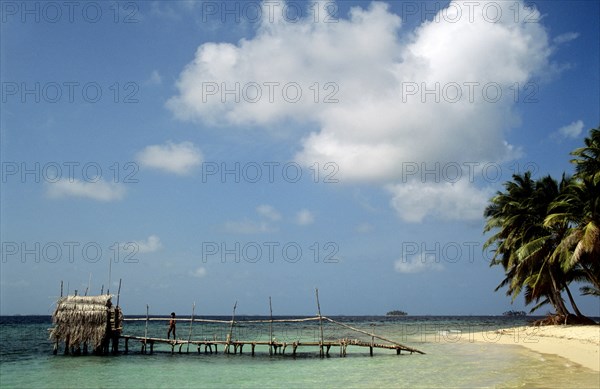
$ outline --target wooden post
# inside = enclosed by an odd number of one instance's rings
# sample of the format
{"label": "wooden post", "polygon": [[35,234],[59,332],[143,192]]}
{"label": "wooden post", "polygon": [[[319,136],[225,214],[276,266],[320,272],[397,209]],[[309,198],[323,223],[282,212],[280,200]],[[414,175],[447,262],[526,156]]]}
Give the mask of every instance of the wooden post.
{"label": "wooden post", "polygon": [[225,353],[229,353],[230,344],[232,336],[233,329],[235,317],[235,312],[237,305],[237,301],[236,301],[233,308],[233,312],[232,317],[229,334],[228,334],[226,342],[226,346],[224,352]]}
{"label": "wooden post", "polygon": [[324,339],[323,328],[322,321],[322,317],[320,307],[319,297],[318,292],[318,288],[316,288],[316,296],[318,311],[320,330],[320,356],[323,357],[324,355],[323,345]]}
{"label": "wooden post", "polygon": [[60,297],[63,297],[63,282],[61,279],[60,290]]}
{"label": "wooden post", "polygon": [[[146,315],[145,332],[145,337],[144,344],[146,343],[148,335],[148,331],[149,313],[149,306],[147,303],[146,308],[147,313]],[[144,352],[145,350],[145,345],[144,347]]]}
{"label": "wooden post", "polygon": [[272,309],[272,305],[271,296],[269,296],[270,317],[270,322],[269,341],[269,354],[272,355],[273,353],[272,354],[273,330],[273,322]]}
{"label": "wooden post", "polygon": [[370,356],[373,356],[374,343],[375,335],[375,325],[373,322],[371,325],[373,328],[372,338],[370,350]]}
{"label": "wooden post", "polygon": [[90,272],[89,276],[88,285],[85,291],[85,294],[84,294],[86,297],[91,286],[91,279],[92,275]]}
{"label": "wooden post", "polygon": [[187,349],[187,353],[189,353],[189,347],[192,335],[192,327],[194,318],[195,306],[195,301],[193,304],[192,310],[192,314],[190,322],[190,326],[188,340]]}
{"label": "wooden post", "polygon": [[120,293],[122,280],[120,277],[119,282],[117,297],[117,302],[116,306],[119,307],[120,297]]}

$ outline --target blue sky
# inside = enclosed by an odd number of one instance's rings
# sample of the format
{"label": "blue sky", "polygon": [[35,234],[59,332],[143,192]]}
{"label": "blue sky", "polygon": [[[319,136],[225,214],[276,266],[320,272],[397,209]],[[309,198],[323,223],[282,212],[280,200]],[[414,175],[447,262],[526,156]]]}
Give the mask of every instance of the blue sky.
{"label": "blue sky", "polygon": [[[319,287],[324,314],[381,314],[398,308],[413,314],[454,315],[498,314],[510,309],[523,309],[522,296],[514,301],[493,289],[502,280],[502,269],[488,267],[489,255],[482,252],[485,201],[514,173],[530,169],[537,175],[570,173],[569,154],[600,121],[598,1],[501,2],[244,2],[176,1],[44,3],[1,2],[1,237],[0,314],[50,314],[63,280],[65,291],[99,293],[102,287],[116,294],[119,277],[123,280],[120,302],[126,314],[143,313],[148,303],[152,313],[189,312],[194,301],[199,314],[228,314],[237,300],[239,313],[268,314],[268,296],[272,297],[275,314],[315,314],[314,288]],[[581,311],[589,315],[600,315],[597,299],[578,297]]]}

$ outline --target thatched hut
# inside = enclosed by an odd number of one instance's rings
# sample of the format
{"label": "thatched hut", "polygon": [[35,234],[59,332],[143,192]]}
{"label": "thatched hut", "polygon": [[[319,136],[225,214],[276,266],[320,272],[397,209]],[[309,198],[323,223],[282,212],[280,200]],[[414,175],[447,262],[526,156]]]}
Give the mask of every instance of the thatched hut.
{"label": "thatched hut", "polygon": [[95,352],[107,352],[109,340],[113,338],[113,351],[115,347],[115,339],[117,343],[121,331],[122,315],[120,308],[112,306],[111,294],[95,296],[70,296],[62,297],[58,300],[56,308],[52,317],[54,325],[50,333],[50,338],[55,344],[55,354],[60,341],[65,343],[65,353],[69,353],[69,349],[74,350],[79,350],[83,344],[85,352],[88,345],[92,346]]}

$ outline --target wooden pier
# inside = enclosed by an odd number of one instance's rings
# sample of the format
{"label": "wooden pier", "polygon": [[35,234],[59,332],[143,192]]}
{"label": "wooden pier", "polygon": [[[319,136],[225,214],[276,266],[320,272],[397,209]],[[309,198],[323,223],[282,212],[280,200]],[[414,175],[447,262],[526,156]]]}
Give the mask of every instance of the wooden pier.
{"label": "wooden pier", "polygon": [[[344,358],[347,353],[347,346],[353,346],[367,348],[372,357],[375,349],[382,349],[395,350],[398,356],[403,352],[425,354],[421,351],[382,337],[350,326],[327,317],[322,316],[314,318],[267,320],[251,320],[240,322],[245,324],[254,323],[282,323],[318,320],[330,322],[373,337],[372,342],[362,340],[345,338],[336,340],[311,341],[298,340],[290,342],[259,340],[246,341],[240,340],[232,340],[229,334],[226,340],[197,340],[169,339],[143,336],[123,335],[120,338],[125,340],[125,353],[129,352],[129,340],[139,341],[142,354],[153,353],[155,344],[163,344],[171,346],[171,353],[182,353],[182,348],[187,345],[186,352],[189,352],[189,346],[197,347],[197,353],[218,353],[220,346],[225,354],[242,354],[245,346],[249,346],[251,355],[255,355],[257,346],[268,348],[270,355],[285,354],[287,349],[292,356],[296,356],[299,347],[318,347],[320,356],[325,356],[329,357],[331,348],[339,348],[339,355]],[[231,324],[231,321],[199,319],[177,319],[182,322],[195,322]],[[127,321],[167,321],[169,318],[148,318],[146,319],[123,319]],[[388,343],[375,343],[376,338]]]}
{"label": "wooden pier", "polygon": [[[332,319],[321,314],[318,292],[316,289],[317,309],[318,315],[313,317],[282,319],[273,319],[271,300],[269,297],[270,319],[236,321],[235,313],[238,302],[234,304],[231,320],[223,320],[203,319],[194,317],[195,303],[192,307],[192,315],[188,318],[162,317],[150,317],[148,304],[145,318],[123,318],[119,307],[111,308],[110,295],[95,297],[71,297],[61,298],[53,319],[57,326],[51,330],[51,338],[56,342],[54,351],[56,355],[59,341],[64,340],[66,354],[72,347],[93,343],[95,352],[105,354],[109,351],[108,342],[112,339],[112,354],[119,353],[119,340],[124,339],[124,352],[129,353],[131,340],[139,342],[142,354],[154,353],[155,345],[161,344],[170,346],[171,353],[181,353],[185,345],[185,352],[189,353],[191,347],[195,347],[198,353],[218,353],[221,349],[224,354],[242,354],[244,349],[249,350],[252,356],[259,352],[268,350],[269,355],[286,355],[297,356],[300,348],[318,348],[320,357],[329,357],[332,348],[339,351],[339,357],[346,357],[348,346],[367,349],[372,357],[375,349],[395,350],[398,356],[403,352],[425,354],[423,351],[404,345],[395,341]],[[274,336],[273,324],[300,323],[304,322],[318,322],[318,334],[311,341],[298,336],[292,341],[279,341]],[[167,322],[173,320],[177,323],[189,323],[187,339],[166,339],[148,335],[148,326],[151,321]],[[268,339],[242,340],[234,339],[233,329],[240,324],[245,326],[249,324],[254,326],[269,325]],[[226,335],[219,340],[215,334],[212,339],[193,339],[193,323],[219,325],[228,329]],[[370,341],[355,338],[325,339],[323,323],[368,336]],[[121,323],[128,322],[145,322],[144,335],[123,335]],[[101,301],[95,306],[91,306],[90,301]],[[91,327],[90,316],[96,320]],[[74,337],[83,332],[84,336]],[[60,320],[64,315],[68,320]]]}

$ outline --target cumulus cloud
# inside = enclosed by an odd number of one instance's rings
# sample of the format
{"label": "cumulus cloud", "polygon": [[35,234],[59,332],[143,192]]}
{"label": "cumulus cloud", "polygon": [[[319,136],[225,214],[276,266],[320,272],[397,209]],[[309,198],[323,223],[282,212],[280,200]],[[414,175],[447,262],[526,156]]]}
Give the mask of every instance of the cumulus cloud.
{"label": "cumulus cloud", "polygon": [[455,183],[431,183],[414,181],[409,183],[390,185],[386,188],[392,194],[391,205],[401,219],[408,222],[421,222],[426,216],[431,215],[444,220],[476,220],[482,218],[484,209],[493,192],[490,188],[479,189],[469,184],[467,180],[462,180]]}
{"label": "cumulus cloud", "polygon": [[579,33],[572,32],[569,32],[562,34],[554,38],[553,41],[556,44],[562,44],[576,39],[579,37]]}
{"label": "cumulus cloud", "polygon": [[256,221],[245,219],[247,220],[235,221],[229,221],[225,222],[224,227],[225,232],[237,234],[258,234],[262,233],[273,232],[277,229],[265,221]]}
{"label": "cumulus cloud", "polygon": [[278,229],[275,222],[277,222],[282,219],[281,214],[272,206],[267,204],[263,204],[256,207],[255,211],[260,216],[259,220],[252,220],[247,218],[243,220],[235,221],[228,221],[224,223],[224,232],[242,234],[257,234],[277,231]]}
{"label": "cumulus cloud", "polygon": [[207,275],[207,271],[205,267],[199,267],[189,273],[193,277],[200,278],[202,278]]}
{"label": "cumulus cloud", "polygon": [[394,264],[394,268],[397,272],[406,274],[417,273],[428,271],[439,271],[443,270],[443,266],[437,262],[435,256],[422,253],[414,256],[409,259],[405,258],[397,260]]}
{"label": "cumulus cloud", "polygon": [[107,183],[101,179],[94,182],[88,182],[75,179],[68,179],[64,178],[52,183],[48,183],[46,189],[47,195],[51,198],[75,197],[86,198],[98,201],[108,202],[122,199],[125,195],[125,191],[124,187],[116,183]]}
{"label": "cumulus cloud", "polygon": [[576,138],[581,135],[584,127],[584,124],[582,120],[578,120],[560,128],[550,136],[555,140],[568,139],[572,139]]}
{"label": "cumulus cloud", "polygon": [[180,175],[189,174],[193,168],[201,164],[203,157],[201,152],[192,142],[186,141],[179,143],[174,143],[170,141],[163,145],[151,145],[146,147],[141,151],[137,153],[136,158],[142,167],[153,168]]}
{"label": "cumulus cloud", "polygon": [[[551,49],[548,36],[542,24],[529,22],[540,18],[538,10],[525,10],[522,2],[477,2],[474,12],[464,12],[470,7],[462,1],[453,1],[443,12],[445,16],[423,23],[413,31],[403,31],[401,17],[392,13],[386,3],[373,2],[367,8],[353,7],[348,16],[335,23],[316,23],[309,17],[294,21],[263,19],[254,36],[234,44],[214,42],[204,43],[197,49],[194,60],[182,71],[176,85],[178,92],[166,104],[179,119],[215,125],[257,125],[263,128],[282,123],[304,123],[304,131],[295,160],[305,166],[335,162],[339,168],[339,182],[373,182],[388,185],[398,182],[401,173],[398,167],[404,162],[497,162],[515,158],[514,148],[504,140],[505,131],[519,122],[517,113],[513,112],[515,84],[523,85],[548,71]],[[488,4],[499,9],[494,21],[482,9]],[[221,94],[225,89],[238,91],[234,96]],[[443,184],[437,191],[452,191]],[[515,21],[515,14],[528,19]],[[520,7],[521,12],[515,13],[513,7]],[[295,101],[299,89],[303,95]]]}
{"label": "cumulus cloud", "polygon": [[146,81],[145,84],[148,85],[158,85],[162,84],[162,77],[158,71],[157,70],[153,70],[150,76]]}
{"label": "cumulus cloud", "polygon": [[304,209],[297,212],[296,217],[296,223],[299,225],[305,226],[314,223],[315,218],[314,214],[310,211],[306,209]]}
{"label": "cumulus cloud", "polygon": [[131,242],[135,244],[139,253],[148,253],[157,251],[163,247],[159,237],[155,235],[151,235],[145,240]]}
{"label": "cumulus cloud", "polygon": [[256,209],[257,213],[262,216],[272,221],[277,221],[281,219],[281,215],[273,206],[269,205],[259,205]]}

